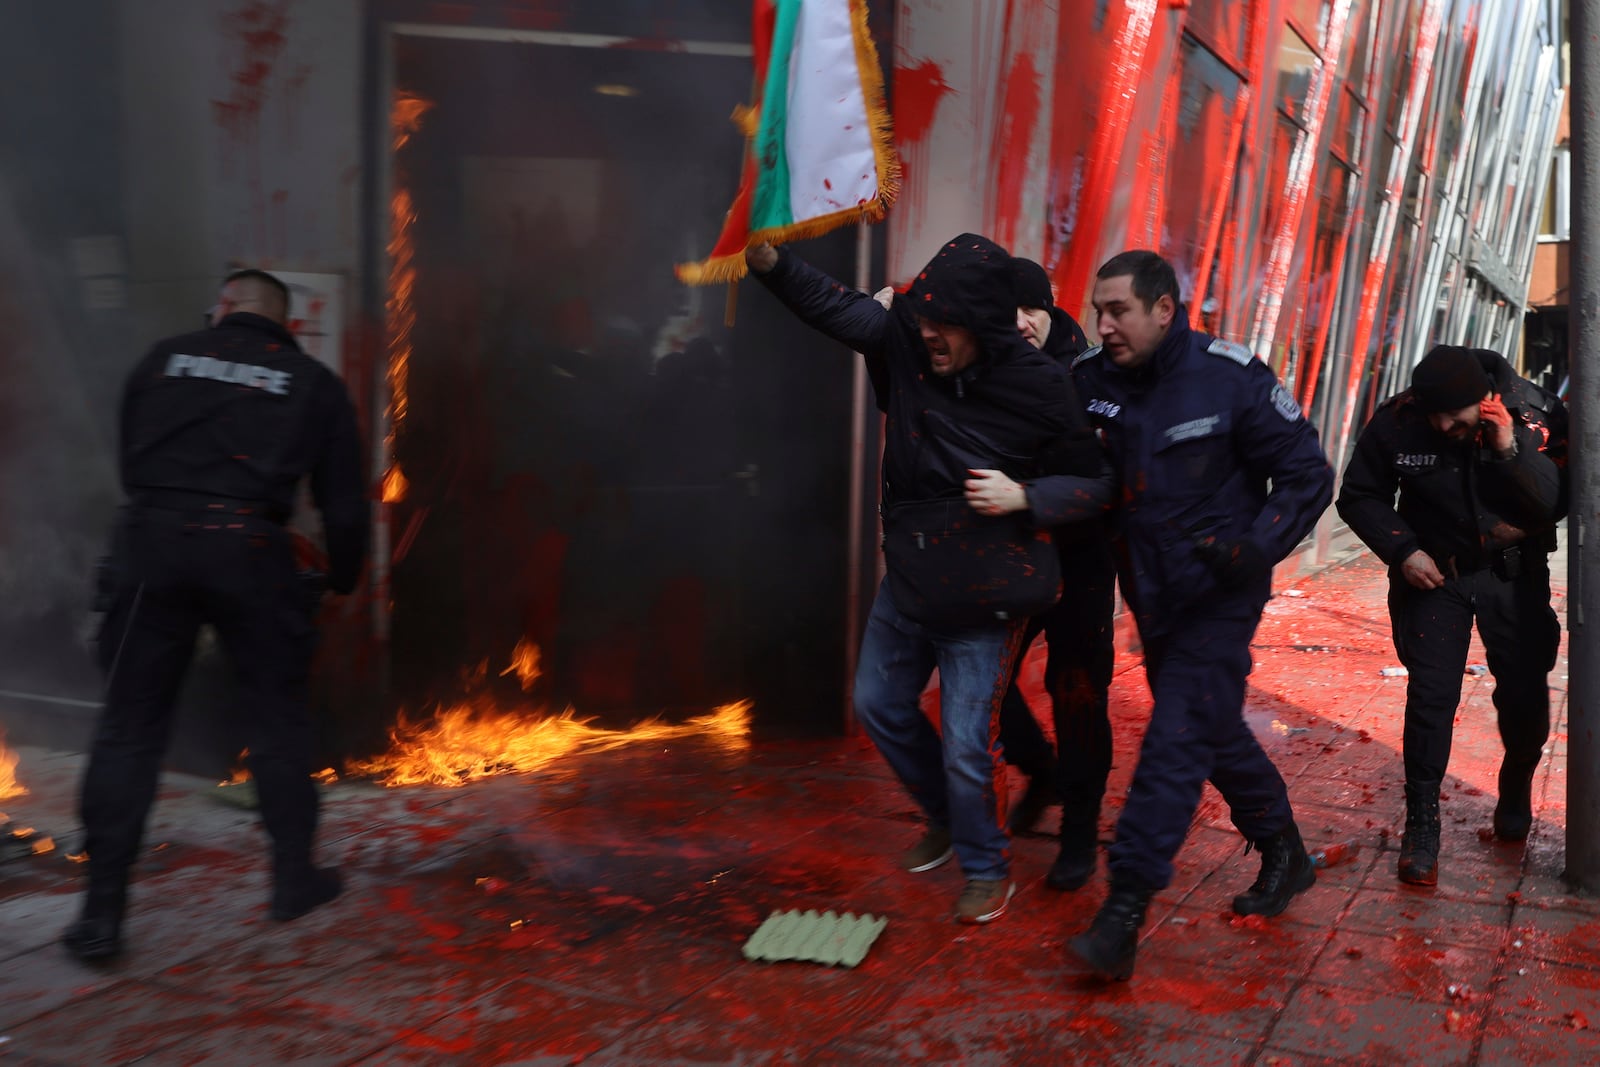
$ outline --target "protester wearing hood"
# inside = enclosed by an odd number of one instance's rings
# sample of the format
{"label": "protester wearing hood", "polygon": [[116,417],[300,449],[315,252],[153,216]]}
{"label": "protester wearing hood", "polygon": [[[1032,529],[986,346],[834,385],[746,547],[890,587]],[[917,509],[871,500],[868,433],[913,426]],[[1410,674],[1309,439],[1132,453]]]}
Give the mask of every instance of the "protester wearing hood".
{"label": "protester wearing hood", "polygon": [[1207,779],[1223,795],[1235,826],[1262,855],[1259,878],[1232,903],[1237,914],[1275,916],[1315,880],[1283,780],[1242,717],[1245,683],[1251,668],[1250,643],[1270,591],[1272,568],[1310,531],[1331,498],[1332,473],[1312,428],[1267,366],[1246,348],[1190,330],[1172,266],[1154,252],[1134,251],[1115,256],[1098,271],[1093,296],[1101,347],[1081,356],[1073,368],[1080,395],[1103,434],[1123,489],[1114,520],[1120,586],[1138,624],[1154,706],[1110,852],[1111,891],[1087,933],[1072,940],[1071,950],[1100,975],[1125,980],[1133,971],[1139,933],[1151,896],[1171,882],[1173,858],[1188,834]]}
{"label": "protester wearing hood", "polygon": [[1548,553],[1555,548],[1555,525],[1567,512],[1567,416],[1560,399],[1519,377],[1504,358],[1489,350],[1439,345],[1415,366],[1410,387],[1380,406],[1360,436],[1343,479],[1337,510],[1359,537],[1390,567],[1389,607],[1395,648],[1408,673],[1403,740],[1406,822],[1397,872],[1401,882],[1436,885],[1441,820],[1440,799],[1474,620],[1482,637],[1495,686],[1493,697],[1505,753],[1499,772],[1493,831],[1501,840],[1524,841],[1532,826],[1531,790],[1550,724],[1547,677],[1556,660],[1561,629],[1550,603]]}
{"label": "protester wearing hood", "polygon": [[[1059,597],[1059,580],[1042,600],[1023,607],[995,607],[1026,586],[1042,561],[1055,562],[1049,527],[1102,514],[1113,492],[1109,472],[1103,465],[1094,478],[1057,473],[1079,411],[1061,364],[1028,345],[1018,333],[1008,253],[984,237],[966,233],[946,243],[887,312],[877,302],[810,267],[787,248],[753,247],[746,257],[756,277],[802,320],[866,357],[879,408],[885,412],[882,490],[887,575],[876,596],[862,641],[853,695],[856,717],[927,816],[927,833],[902,861],[910,872],[934,869],[956,854],[966,880],[955,913],[964,922],[988,922],[1002,914],[1013,891],[998,726],[1000,697],[1017,655],[1026,613],[1043,609]],[[942,739],[920,709],[919,696],[936,666],[939,672]]]}

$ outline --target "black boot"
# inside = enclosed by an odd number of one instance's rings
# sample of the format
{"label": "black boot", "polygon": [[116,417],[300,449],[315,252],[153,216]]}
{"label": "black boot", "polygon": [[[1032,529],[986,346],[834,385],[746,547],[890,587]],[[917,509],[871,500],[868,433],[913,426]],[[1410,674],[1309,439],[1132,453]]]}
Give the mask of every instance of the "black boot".
{"label": "black boot", "polygon": [[120,929],[126,906],[126,889],[121,884],[101,887],[91,886],[86,896],[80,917],[63,932],[61,940],[67,951],[78,959],[88,962],[108,961],[121,953],[122,945]]}
{"label": "black boot", "polygon": [[1073,816],[1064,811],[1062,820],[1059,852],[1046,877],[1046,885],[1056,890],[1069,891],[1081,888],[1093,875],[1098,859],[1098,812],[1088,818]]}
{"label": "black boot", "polygon": [[1233,899],[1233,911],[1241,916],[1258,915],[1270,917],[1282,914],[1294,896],[1310,888],[1315,882],[1315,872],[1296,824],[1292,821],[1288,827],[1271,836],[1252,842],[1261,857],[1261,868],[1257,878],[1247,891]]}
{"label": "black boot", "polygon": [[1440,845],[1440,814],[1438,785],[1414,785],[1409,782],[1406,786],[1407,814],[1397,872],[1400,881],[1418,886],[1433,886],[1437,884],[1438,857]]}
{"label": "black boot", "polygon": [[1502,762],[1498,777],[1498,800],[1493,817],[1493,828],[1495,836],[1502,841],[1519,842],[1526,840],[1531,830],[1532,820],[1532,787],[1538,764],[1537,754],[1532,761],[1514,758],[1508,753]]}
{"label": "black boot", "polygon": [[338,897],[342,891],[342,878],[336,868],[316,868],[307,863],[287,869],[281,867],[275,870],[274,884],[270,908],[270,918],[279,921],[291,921]]}
{"label": "black boot", "polygon": [[1114,882],[1110,894],[1094,918],[1088,931],[1072,939],[1069,947],[1074,954],[1102,977],[1119,981],[1128,980],[1133,973],[1139,934],[1153,890],[1138,885],[1118,884]]}

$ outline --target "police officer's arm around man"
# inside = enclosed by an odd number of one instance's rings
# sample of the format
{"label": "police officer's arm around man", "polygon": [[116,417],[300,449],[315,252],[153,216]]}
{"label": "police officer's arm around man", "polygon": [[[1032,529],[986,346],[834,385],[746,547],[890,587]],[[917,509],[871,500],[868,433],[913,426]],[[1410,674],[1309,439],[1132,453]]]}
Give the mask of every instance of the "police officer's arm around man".
{"label": "police officer's arm around man", "polygon": [[[759,281],[805,322],[866,356],[885,421],[882,491],[887,578],[877,593],[862,641],[854,690],[854,713],[927,817],[926,834],[901,861],[908,871],[926,871],[956,855],[967,882],[954,910],[961,921],[986,923],[1002,914],[1013,891],[1001,758],[995,741],[999,700],[1016,656],[1026,617],[1055,602],[1061,592],[1049,533],[1014,514],[973,509],[964,497],[964,483],[977,471],[998,471],[1019,485],[1057,474],[1040,462],[1074,422],[1065,369],[1027,344],[1016,330],[1008,252],[979,235],[963,234],[945,244],[917,277],[906,297],[888,308],[805,265],[790,249],[754,248],[746,256]],[[940,671],[942,741],[920,709],[919,697],[935,666]],[[1109,479],[1096,488],[1102,510],[1111,490]]]}
{"label": "police officer's arm around man", "polygon": [[1116,255],[1099,270],[1093,295],[1102,347],[1079,358],[1074,367],[1080,394],[1103,432],[1122,486],[1122,503],[1114,517],[1121,588],[1139,626],[1154,705],[1110,855],[1111,891],[1088,931],[1070,942],[1073,953],[1099,975],[1123,980],[1131,975],[1146,909],[1153,894],[1171,883],[1173,858],[1187,835],[1207,779],[1219,790],[1239,831],[1261,855],[1260,874],[1232,903],[1237,914],[1275,916],[1315,881],[1284,782],[1242,716],[1251,640],[1270,590],[1271,570],[1312,528],[1332,496],[1332,473],[1313,430],[1267,366],[1245,348],[1190,330],[1171,265],[1151,251]]}
{"label": "police officer's arm around man", "polygon": [[1440,798],[1471,633],[1476,621],[1496,684],[1493,699],[1506,752],[1499,773],[1493,832],[1503,840],[1522,841],[1532,827],[1531,786],[1549,729],[1548,676],[1559,647],[1559,623],[1550,605],[1548,554],[1554,547],[1555,525],[1566,514],[1566,412],[1558,398],[1517,376],[1505,359],[1490,350],[1437,345],[1416,365],[1409,388],[1380,405],[1358,439],[1343,479],[1337,510],[1354,531],[1391,570],[1389,603],[1395,648],[1408,673],[1403,739],[1406,821],[1397,873],[1401,881],[1426,886],[1438,883]]}
{"label": "police officer's arm around man", "polygon": [[81,792],[88,884],[80,918],[62,934],[67,950],[85,960],[105,959],[120,952],[128,886],[154,795],[178,691],[201,624],[212,624],[234,674],[263,821],[272,842],[271,917],[287,921],[335,898],[342,887],[337,871],[312,864],[318,800],[310,775],[313,737],[307,689],[314,634],[312,611],[285,526],[301,479],[307,478],[322,517],[329,561],[328,587],[344,594],[356,588],[368,542],[369,504],[356,419],[345,385],[324,365],[302,352],[287,327],[288,289],[274,276],[249,269],[226,278],[207,330],[159,341],[134,369],[123,392],[119,441],[121,479],[127,499],[116,530],[107,610],[98,639],[106,694]]}

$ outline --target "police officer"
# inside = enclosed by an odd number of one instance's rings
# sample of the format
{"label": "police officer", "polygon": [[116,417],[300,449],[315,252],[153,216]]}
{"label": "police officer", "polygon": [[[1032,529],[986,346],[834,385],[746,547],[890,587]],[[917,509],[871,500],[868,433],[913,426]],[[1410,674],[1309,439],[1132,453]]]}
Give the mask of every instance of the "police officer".
{"label": "police officer", "polygon": [[[1050,888],[1072,891],[1087,883],[1096,865],[1100,808],[1112,761],[1112,737],[1108,714],[1108,691],[1114,667],[1113,628],[1115,569],[1103,523],[1094,521],[1059,526],[1052,531],[1061,562],[1064,589],[1072,591],[1060,604],[1033,618],[1023,636],[1024,650],[1043,631],[1048,649],[1044,679],[1050,699],[1057,746],[1053,751],[1019,689],[1020,659],[1001,707],[1001,741],[1008,761],[1029,777],[1029,784],[1010,815],[1012,832],[1031,829],[1050,802],[1062,803],[1058,855],[1045,879]],[[1019,330],[1027,341],[1068,367],[1088,346],[1083,330],[1070,314],[1055,305],[1048,275],[1040,264],[1018,256],[1011,263]],[[1101,462],[1101,452],[1086,417],[1075,428],[1082,453],[1062,468],[1091,475]]]}
{"label": "police officer", "polygon": [[1109,857],[1111,891],[1086,933],[1072,940],[1071,950],[1101,976],[1125,980],[1133,971],[1138,935],[1150,898],[1172,880],[1172,860],[1187,835],[1207,779],[1228,803],[1234,824],[1261,856],[1260,876],[1232,904],[1236,914],[1275,916],[1314,882],[1314,872],[1293,816],[1284,782],[1241,716],[1252,638],[1270,590],[1272,568],[1307,534],[1332,497],[1332,473],[1312,428],[1270,370],[1246,348],[1190,330],[1172,266],[1152,251],[1131,251],[1116,255],[1099,270],[1093,292],[1101,346],[1083,355],[1073,366],[1079,393],[1102,432],[1123,486],[1121,506],[1114,519],[1120,586],[1139,627],[1154,706]]}
{"label": "police officer", "polygon": [[1532,823],[1531,788],[1550,725],[1547,677],[1559,649],[1559,623],[1550,603],[1548,554],[1555,546],[1555,524],[1566,514],[1566,411],[1559,399],[1518,376],[1504,358],[1488,350],[1439,345],[1416,364],[1410,388],[1381,405],[1359,438],[1343,479],[1337,510],[1358,536],[1390,567],[1389,605],[1395,648],[1408,673],[1403,739],[1406,819],[1397,874],[1403,883],[1436,885],[1440,832],[1440,786],[1446,770],[1472,627],[1475,619],[1496,684],[1493,697],[1505,753],[1499,772],[1493,831],[1501,840],[1524,841]]}
{"label": "police officer", "polygon": [[262,818],[272,842],[271,917],[289,921],[332,899],[342,890],[337,870],[312,865],[318,802],[311,778],[312,730],[306,688],[313,643],[314,580],[296,569],[287,522],[298,485],[305,476],[323,520],[329,564],[325,585],[342,594],[355,588],[368,542],[369,512],[357,425],[348,392],[331,370],[301,351],[286,326],[289,292],[281,280],[259,270],[242,270],[225,279],[207,329],[158,342],[134,369],[124,388],[120,417],[119,471],[127,498],[116,533],[98,654],[107,673],[106,697],[81,790],[80,812],[86,835],[88,886],[80,918],[62,934],[66,949],[83,960],[105,959],[119,953],[128,883],[155,791],[176,698],[200,624],[211,623],[233,668],[248,728],[249,766],[258,786]]}

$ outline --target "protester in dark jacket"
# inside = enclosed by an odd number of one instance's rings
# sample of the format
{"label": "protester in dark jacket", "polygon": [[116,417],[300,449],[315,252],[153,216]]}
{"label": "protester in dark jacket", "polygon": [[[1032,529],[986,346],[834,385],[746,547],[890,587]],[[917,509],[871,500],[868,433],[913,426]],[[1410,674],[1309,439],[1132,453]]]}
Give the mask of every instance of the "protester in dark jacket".
{"label": "protester in dark jacket", "polygon": [[1344,476],[1337,509],[1352,529],[1390,568],[1390,612],[1395,648],[1408,673],[1403,742],[1407,818],[1398,865],[1399,880],[1417,885],[1436,885],[1440,832],[1440,790],[1448,761],[1473,622],[1477,623],[1495,682],[1493,698],[1505,750],[1492,829],[1502,840],[1523,841],[1532,827],[1532,782],[1551,726],[1547,680],[1559,650],[1559,623],[1550,603],[1548,554],[1555,546],[1555,525],[1567,512],[1567,417],[1561,400],[1518,376],[1504,358],[1492,351],[1440,345],[1417,363],[1410,388],[1380,406],[1360,437]]}
{"label": "protester in dark jacket", "polygon": [[[1027,577],[1010,563],[1049,545],[1049,526],[1101,515],[1112,494],[1108,470],[1091,479],[1053,473],[1052,461],[1077,419],[1077,408],[1061,364],[1027,345],[1018,332],[1008,253],[984,237],[965,233],[944,245],[887,314],[874,300],[813,270],[787,249],[753,248],[746,256],[758,279],[804,321],[865,356],[885,422],[882,489],[888,574],[875,599],[859,657],[854,696],[856,716],[928,817],[927,833],[903,860],[909,871],[931,870],[956,853],[967,881],[955,911],[962,921],[985,922],[1001,915],[1013,891],[998,738],[998,705],[1018,651],[1024,617],[991,610],[996,592]],[[920,709],[919,697],[935,666],[939,671],[942,740]],[[998,530],[1006,539],[998,551],[962,553],[962,547]],[[949,573],[928,575],[920,557],[923,547],[949,564]]]}

